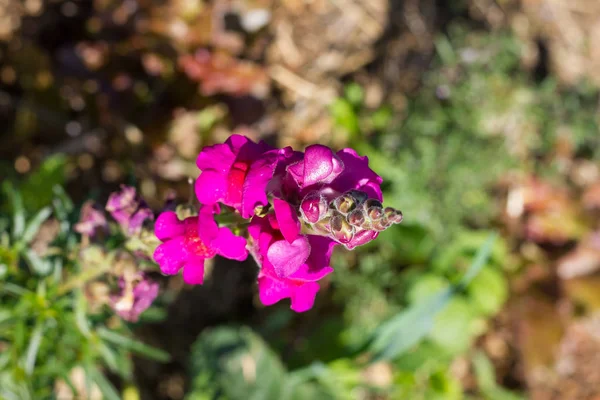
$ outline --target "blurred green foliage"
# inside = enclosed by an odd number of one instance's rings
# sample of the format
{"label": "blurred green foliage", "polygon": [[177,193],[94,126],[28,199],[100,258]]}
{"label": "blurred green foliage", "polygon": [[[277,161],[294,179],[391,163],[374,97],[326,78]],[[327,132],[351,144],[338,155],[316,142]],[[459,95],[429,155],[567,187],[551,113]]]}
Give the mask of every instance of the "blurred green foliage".
{"label": "blurred green foliage", "polygon": [[[61,381],[75,393],[80,393],[81,387],[97,387],[104,399],[119,399],[120,395],[104,375],[107,370],[130,382],[133,378],[132,352],[161,361],[169,360],[169,355],[162,351],[148,346],[131,338],[131,330],[108,313],[90,313],[91,302],[85,291],[85,283],[110,269],[115,257],[89,246],[84,254],[80,246],[80,239],[73,229],[79,213],[61,186],[54,184],[64,178],[64,159],[50,156],[45,163],[16,189],[10,181],[4,181],[2,186],[3,198],[7,199],[0,216],[0,311],[0,399],[53,399],[57,394],[57,382]],[[85,382],[73,382],[73,373],[78,367],[84,370]],[[39,195],[35,195],[40,188],[44,189]]]}

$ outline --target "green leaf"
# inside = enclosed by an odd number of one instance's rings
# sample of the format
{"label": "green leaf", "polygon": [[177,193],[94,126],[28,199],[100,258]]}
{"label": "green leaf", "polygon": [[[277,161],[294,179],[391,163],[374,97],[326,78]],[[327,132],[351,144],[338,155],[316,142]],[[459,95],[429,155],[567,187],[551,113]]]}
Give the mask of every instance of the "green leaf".
{"label": "green leaf", "polygon": [[25,373],[29,376],[31,376],[33,372],[37,356],[40,346],[45,327],[44,321],[38,321],[32,333],[26,353],[25,358],[24,367]]}
{"label": "green leaf", "polygon": [[436,314],[446,306],[454,293],[467,286],[480,271],[486,263],[497,235],[493,233],[479,250],[473,262],[461,280],[458,284],[435,295],[426,300],[409,307],[381,325],[370,338],[367,348],[371,352],[373,361],[393,359],[412,347],[429,334],[433,327]]}
{"label": "green leaf", "polygon": [[105,400],[119,400],[122,399],[114,387],[99,370],[94,367],[86,367],[86,373],[96,385],[97,385]]}
{"label": "green leaf", "polygon": [[473,335],[472,328],[472,323],[474,320],[473,311],[469,303],[463,298],[456,295],[448,304],[435,318],[435,323],[433,328],[428,337],[436,344],[451,354],[458,354],[467,349],[471,343]]}
{"label": "green leaf", "polygon": [[137,353],[146,357],[152,359],[162,362],[167,362],[170,360],[170,356],[167,352],[150,346],[102,327],[97,329],[98,335],[103,339],[121,347]]}
{"label": "green leaf", "polygon": [[23,204],[22,196],[14,187],[11,182],[5,181],[3,185],[3,189],[4,191],[10,199],[12,208],[11,212],[13,216],[13,230],[12,234],[15,239],[21,236],[24,230],[25,226],[25,212]]}
{"label": "green leaf", "polygon": [[47,220],[52,213],[52,209],[49,207],[44,207],[31,219],[25,228],[21,240],[26,243],[29,243],[35,236],[43,222]]}
{"label": "green leaf", "polygon": [[50,260],[40,258],[32,249],[27,249],[23,255],[26,260],[32,269],[33,272],[39,275],[43,276],[47,275],[51,272],[53,264]]}
{"label": "green leaf", "polygon": [[491,316],[498,312],[502,306],[506,301],[508,297],[508,286],[507,281],[502,272],[491,268],[484,268],[472,282],[467,289],[471,302],[477,311],[486,316]]}

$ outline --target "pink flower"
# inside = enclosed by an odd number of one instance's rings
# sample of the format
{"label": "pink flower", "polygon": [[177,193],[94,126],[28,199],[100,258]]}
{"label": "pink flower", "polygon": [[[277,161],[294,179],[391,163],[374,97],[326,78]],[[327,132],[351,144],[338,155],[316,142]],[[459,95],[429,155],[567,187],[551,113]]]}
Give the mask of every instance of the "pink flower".
{"label": "pink flower", "polygon": [[234,235],[229,228],[218,226],[213,217],[214,213],[219,207],[202,207],[198,216],[189,217],[182,221],[179,220],[174,212],[164,212],[158,218],[155,225],[155,234],[163,243],[157,247],[154,253],[154,259],[160,266],[162,273],[170,275],[177,274],[183,267],[183,278],[187,284],[202,284],[204,276],[204,260],[213,257],[218,254],[227,258],[242,261],[247,258],[246,242],[244,238]]}
{"label": "pink flower", "polygon": [[259,296],[264,305],[271,305],[285,298],[291,298],[291,309],[298,312],[308,311],[312,307],[320,285],[316,282],[333,271],[329,264],[332,251],[336,243],[330,239],[325,237],[312,235],[297,235],[293,241],[286,240],[275,217],[272,214],[266,217],[254,217],[248,229],[252,240],[251,252],[261,268],[258,279]]}
{"label": "pink flower", "polygon": [[225,143],[206,147],[202,150],[197,159],[197,166],[202,171],[195,185],[196,194],[199,201],[205,205],[213,205],[219,202],[232,207],[239,211],[244,218],[250,218],[258,205],[266,206],[268,202],[266,188],[280,159],[289,156],[292,152],[290,147],[276,151],[264,142],[256,143],[241,135],[231,135]]}
{"label": "pink flower", "polygon": [[153,282],[146,278],[142,272],[137,275],[137,283],[127,281],[120,277],[119,284],[121,291],[118,295],[111,297],[110,305],[122,319],[132,322],[136,322],[139,318],[139,315],[149,308],[158,294],[159,288],[158,283]]}
{"label": "pink flower", "polygon": [[107,226],[106,218],[103,213],[95,208],[93,201],[87,201],[82,207],[79,222],[75,225],[74,230],[82,235],[86,235],[90,237],[93,237],[97,229],[105,230]]}
{"label": "pink flower", "polygon": [[139,233],[145,221],[153,219],[153,213],[146,205],[144,201],[138,196],[134,187],[121,185],[121,191],[112,193],[109,197],[105,208],[111,215],[121,226],[125,233],[131,235]]}

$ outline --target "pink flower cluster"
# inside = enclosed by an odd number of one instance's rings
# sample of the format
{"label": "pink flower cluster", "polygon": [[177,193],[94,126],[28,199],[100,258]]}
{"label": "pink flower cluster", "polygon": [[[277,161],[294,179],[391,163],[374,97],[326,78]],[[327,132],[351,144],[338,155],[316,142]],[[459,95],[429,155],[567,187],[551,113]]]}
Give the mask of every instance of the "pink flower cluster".
{"label": "pink flower cluster", "polygon": [[[345,149],[335,152],[323,145],[311,145],[302,153],[287,147],[282,149],[274,148],[263,142],[258,144],[241,135],[233,135],[224,143],[204,148],[198,156],[197,165],[201,172],[195,184],[196,195],[201,205],[198,216],[180,221],[173,212],[162,213],[156,221],[155,234],[163,243],[157,248],[154,257],[164,274],[174,274],[183,268],[183,278],[189,284],[203,283],[204,260],[217,254],[235,260],[243,260],[251,254],[261,268],[258,277],[259,298],[267,306],[286,298],[291,299],[291,308],[299,313],[312,307],[319,288],[318,281],[332,272],[330,261],[333,248],[339,244],[351,249],[375,239],[381,231],[402,220],[402,212],[382,205],[381,177],[369,168],[367,157],[361,157],[353,149]],[[229,210],[245,222],[234,234],[228,227],[218,225],[214,218],[223,211]]]}

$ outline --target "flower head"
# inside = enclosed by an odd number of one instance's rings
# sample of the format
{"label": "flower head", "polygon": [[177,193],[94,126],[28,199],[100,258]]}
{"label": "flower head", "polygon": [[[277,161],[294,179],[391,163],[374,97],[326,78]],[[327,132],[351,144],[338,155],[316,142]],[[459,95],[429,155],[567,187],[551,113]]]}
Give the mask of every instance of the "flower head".
{"label": "flower head", "polygon": [[158,283],[150,281],[142,272],[138,272],[133,279],[127,279],[122,276],[119,280],[120,294],[111,297],[110,305],[117,313],[120,317],[128,321],[135,322],[139,319],[139,315],[147,309],[152,303],[158,294],[159,287]]}
{"label": "flower head", "polygon": [[110,195],[105,208],[120,225],[125,232],[130,235],[136,234],[140,232],[145,221],[153,218],[153,214],[142,199],[138,196],[134,187],[122,185],[120,192],[115,192]]}
{"label": "flower head", "polygon": [[277,220],[271,213],[268,217],[254,217],[248,229],[252,240],[251,252],[261,267],[258,278],[259,296],[264,305],[271,305],[285,298],[291,298],[291,307],[294,311],[301,312],[312,308],[319,286],[316,282],[333,271],[330,265],[330,258],[335,242],[327,237],[311,235],[299,235],[291,242],[285,239]]}
{"label": "flower head", "polygon": [[78,223],[75,225],[74,230],[82,235],[86,235],[89,237],[93,237],[97,229],[106,229],[107,224],[106,219],[102,211],[95,209],[93,201],[88,201],[84,203],[81,209],[80,219]]}
{"label": "flower head", "polygon": [[163,273],[170,275],[177,274],[183,267],[183,278],[187,284],[202,284],[204,277],[204,260],[211,258],[218,254],[224,257],[241,261],[247,258],[246,242],[244,238],[234,235],[229,228],[217,226],[213,216],[218,207],[202,207],[198,215],[179,220],[175,212],[164,212],[158,218],[155,225],[155,234],[163,243],[157,247],[154,253],[154,259],[159,265]]}

